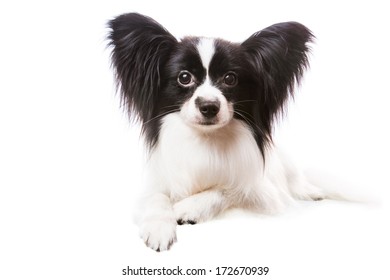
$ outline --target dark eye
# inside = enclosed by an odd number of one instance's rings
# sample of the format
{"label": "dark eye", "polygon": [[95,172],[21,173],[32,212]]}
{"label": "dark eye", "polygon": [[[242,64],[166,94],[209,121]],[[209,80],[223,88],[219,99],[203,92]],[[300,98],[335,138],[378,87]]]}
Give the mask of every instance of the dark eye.
{"label": "dark eye", "polygon": [[226,73],[223,79],[224,84],[228,85],[229,86],[235,86],[237,83],[237,78],[236,74],[232,72],[228,72],[227,75]]}
{"label": "dark eye", "polygon": [[186,71],[181,71],[178,76],[178,83],[183,86],[190,86],[194,83],[192,74],[190,72]]}

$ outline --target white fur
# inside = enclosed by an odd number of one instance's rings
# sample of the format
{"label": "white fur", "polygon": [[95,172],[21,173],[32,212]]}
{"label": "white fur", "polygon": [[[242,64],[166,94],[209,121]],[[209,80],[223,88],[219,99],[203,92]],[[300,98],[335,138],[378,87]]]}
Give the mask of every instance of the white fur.
{"label": "white fur", "polygon": [[278,212],[298,198],[322,197],[321,193],[316,189],[303,180],[303,178],[283,156],[273,148],[267,150],[265,164],[251,132],[247,125],[243,121],[232,119],[225,127],[206,132],[193,128],[185,123],[179,113],[174,113],[166,116],[163,121],[158,144],[151,154],[147,164],[148,189],[149,193],[142,204],[143,208],[141,220],[141,235],[148,246],[154,249],[165,250],[176,240],[175,226],[177,220],[198,222],[208,220],[227,208],[234,207],[241,207],[266,212]]}
{"label": "white fur", "polygon": [[200,40],[197,46],[198,51],[203,65],[205,69],[208,69],[210,63],[215,51],[214,42],[216,41],[212,38],[200,38]]}

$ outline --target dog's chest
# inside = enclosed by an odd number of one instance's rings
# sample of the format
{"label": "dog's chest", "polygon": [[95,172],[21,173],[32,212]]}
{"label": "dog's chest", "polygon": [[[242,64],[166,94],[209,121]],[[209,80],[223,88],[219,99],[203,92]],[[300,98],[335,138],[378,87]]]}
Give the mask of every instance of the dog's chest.
{"label": "dog's chest", "polygon": [[222,130],[210,133],[202,132],[197,131],[195,128],[189,127],[173,115],[165,119],[161,132],[158,145],[156,151],[152,154],[152,159],[155,171],[159,173],[160,183],[170,192],[171,196],[181,198],[211,188],[218,188],[235,187],[241,184],[249,184],[249,181],[253,179],[255,173],[260,174],[262,161],[255,141],[250,131],[244,124],[239,121],[235,120]]}

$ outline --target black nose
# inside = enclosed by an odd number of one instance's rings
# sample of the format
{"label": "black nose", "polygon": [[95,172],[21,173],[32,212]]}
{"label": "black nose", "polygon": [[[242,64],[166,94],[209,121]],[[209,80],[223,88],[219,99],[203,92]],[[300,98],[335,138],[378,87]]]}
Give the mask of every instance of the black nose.
{"label": "black nose", "polygon": [[220,102],[217,100],[205,100],[204,98],[198,97],[197,99],[196,97],[195,103],[202,115],[207,118],[211,118],[215,117],[218,113],[220,109]]}

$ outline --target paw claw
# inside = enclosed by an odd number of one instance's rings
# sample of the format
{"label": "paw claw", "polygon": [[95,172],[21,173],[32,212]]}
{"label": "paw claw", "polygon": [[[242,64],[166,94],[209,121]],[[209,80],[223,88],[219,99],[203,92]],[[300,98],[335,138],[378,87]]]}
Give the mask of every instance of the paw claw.
{"label": "paw claw", "polygon": [[182,225],[187,224],[193,225],[197,224],[197,221],[193,220],[188,220],[178,219],[177,222],[178,225]]}

